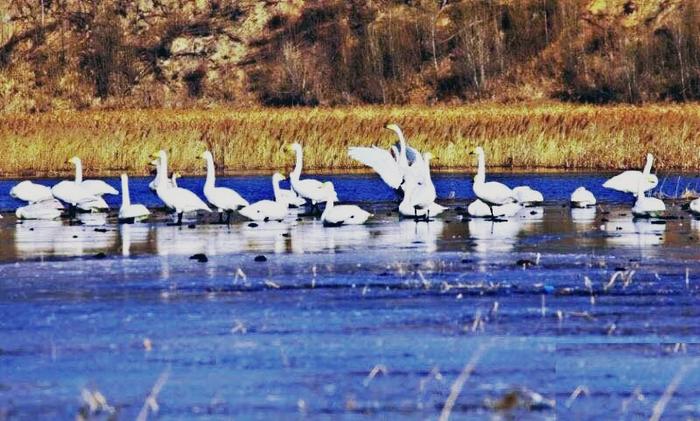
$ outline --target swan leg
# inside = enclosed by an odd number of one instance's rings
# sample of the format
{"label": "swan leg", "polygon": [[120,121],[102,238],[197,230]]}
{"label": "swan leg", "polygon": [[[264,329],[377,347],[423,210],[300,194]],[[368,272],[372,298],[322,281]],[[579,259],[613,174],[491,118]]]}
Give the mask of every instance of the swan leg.
{"label": "swan leg", "polygon": [[226,213],[227,213],[226,224],[228,226],[230,226],[231,216],[233,212],[232,210],[227,210]]}
{"label": "swan leg", "polygon": [[180,226],[182,225],[182,221],[183,215],[184,212],[180,212],[179,214],[178,212],[178,216],[177,225]]}
{"label": "swan leg", "polygon": [[221,224],[225,223],[224,222],[223,217],[223,213],[220,209],[219,212],[219,219],[218,223]]}

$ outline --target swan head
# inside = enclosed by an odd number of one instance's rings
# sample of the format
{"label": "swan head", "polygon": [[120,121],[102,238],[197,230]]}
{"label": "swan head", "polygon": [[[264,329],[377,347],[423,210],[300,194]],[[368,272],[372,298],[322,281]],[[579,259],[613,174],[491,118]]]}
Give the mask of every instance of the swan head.
{"label": "swan head", "polygon": [[397,133],[401,132],[401,131],[400,127],[396,124],[394,123],[393,123],[386,125],[385,128],[393,131]]}
{"label": "swan head", "polygon": [[181,174],[179,172],[174,172],[172,175],[172,179],[174,183],[177,179],[181,178]]}
{"label": "swan head", "polygon": [[475,154],[478,156],[484,156],[484,151],[482,147],[481,146],[477,146],[474,150],[474,151],[469,154]]}
{"label": "swan head", "polygon": [[273,182],[277,183],[286,179],[281,173],[277,172],[273,174],[272,178]]}
{"label": "swan head", "polygon": [[425,152],[424,154],[423,152],[423,158],[426,162],[435,159],[439,159],[433,155],[433,154],[429,152]]}
{"label": "swan head", "polygon": [[150,155],[151,158],[155,158],[161,162],[164,162],[167,158],[166,152],[164,150],[160,150],[160,151],[154,153]]}
{"label": "swan head", "polygon": [[293,143],[288,146],[288,147],[290,151],[299,152],[303,151],[302,150],[302,147],[300,143],[296,142]]}
{"label": "swan head", "polygon": [[211,152],[209,150],[205,150],[200,156],[201,159],[209,160],[213,160],[213,156]]}
{"label": "swan head", "polygon": [[81,159],[76,156],[75,156],[71,158],[66,162],[71,164],[73,165],[77,165],[76,166],[81,164]]}

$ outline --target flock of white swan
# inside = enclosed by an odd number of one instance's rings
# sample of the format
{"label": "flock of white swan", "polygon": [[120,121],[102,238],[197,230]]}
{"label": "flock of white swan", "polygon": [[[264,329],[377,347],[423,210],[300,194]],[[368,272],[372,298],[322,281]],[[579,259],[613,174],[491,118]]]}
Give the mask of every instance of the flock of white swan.
{"label": "flock of white swan", "polygon": [[[332,182],[302,177],[303,151],[300,143],[294,143],[289,147],[296,155],[295,167],[289,176],[292,190],[281,189],[279,183],[286,178],[277,172],[272,177],[274,198],[250,203],[233,189],[216,185],[214,158],[208,150],[200,156],[206,163],[206,178],[203,190],[204,201],[193,191],[177,186],[178,173],[168,179],[168,155],[162,150],[153,155],[156,174],[149,186],[168,209],[177,215],[177,223],[182,224],[183,214],[201,211],[211,212],[213,208],[219,215],[219,222],[229,223],[232,213],[237,212],[245,218],[256,221],[283,220],[290,208],[310,205],[313,211],[320,211],[319,204],[325,204],[321,217],[323,224],[331,226],[364,224],[373,215],[355,205],[336,205],[339,200]],[[388,150],[377,147],[349,147],[349,156],[373,169],[389,187],[400,195],[399,214],[404,217],[428,220],[441,214],[447,208],[435,202],[437,197],[430,171],[430,163],[432,156],[429,152],[421,153],[408,145],[399,125],[391,124],[385,127],[395,132],[399,142]],[[66,213],[72,219],[76,212],[102,212],[110,210],[102,195],[119,195],[118,191],[103,181],[83,179],[81,159],[74,157],[68,161],[76,167],[74,180],[64,180],[51,187],[24,180],[11,189],[10,196],[28,203],[15,211],[18,219],[58,219]],[[470,217],[499,218],[514,216],[522,207],[540,204],[544,201],[543,194],[527,186],[509,187],[502,183],[486,180],[486,160],[484,150],[478,146],[472,154],[476,155],[478,168],[473,183],[473,191],[477,199],[468,205],[467,212]],[[652,174],[653,156],[648,154],[645,169],[625,171],[605,181],[604,187],[634,195],[636,199],[632,212],[636,217],[660,217],[667,208],[662,200],[646,196],[646,192],[657,186],[658,178]],[[147,219],[151,213],[144,205],[130,203],[128,175],[121,174],[122,203],[118,215],[119,222],[135,222]],[[584,187],[579,187],[570,196],[571,207],[583,208],[596,206],[596,197]],[[700,198],[690,202],[690,210],[700,214]]]}

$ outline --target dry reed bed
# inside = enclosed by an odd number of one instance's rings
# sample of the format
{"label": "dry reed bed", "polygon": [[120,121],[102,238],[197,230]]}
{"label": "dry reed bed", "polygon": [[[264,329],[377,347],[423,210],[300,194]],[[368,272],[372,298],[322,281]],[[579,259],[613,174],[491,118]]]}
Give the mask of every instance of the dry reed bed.
{"label": "dry reed bed", "polygon": [[475,160],[467,154],[477,145],[484,145],[490,167],[613,169],[642,166],[647,150],[657,155],[657,169],[700,170],[700,106],[694,104],[634,106],[585,106],[554,103],[534,105],[478,104],[454,107],[362,107],[333,109],[317,108],[276,109],[142,110],[60,112],[32,115],[6,115],[0,118],[0,141],[4,158],[0,162],[0,173],[6,176],[64,174],[71,171],[65,160],[74,155],[80,156],[89,175],[111,174],[123,170],[142,175],[148,171],[149,154],[159,149],[170,151],[172,167],[188,174],[203,172],[203,162],[197,157],[206,146],[211,148],[221,169],[227,172],[288,169],[293,163],[293,156],[283,147],[296,139],[305,146],[305,167],[311,170],[339,171],[362,167],[347,157],[347,146],[376,144],[385,148],[395,141],[394,133],[382,128],[389,122],[399,123],[413,146],[433,153],[440,159],[434,164],[443,169],[472,168]]}

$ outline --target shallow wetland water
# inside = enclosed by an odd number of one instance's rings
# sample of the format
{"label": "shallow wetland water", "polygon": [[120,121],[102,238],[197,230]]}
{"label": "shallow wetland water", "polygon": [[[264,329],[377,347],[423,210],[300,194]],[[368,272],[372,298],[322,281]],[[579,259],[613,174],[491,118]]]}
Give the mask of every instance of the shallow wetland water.
{"label": "shallow wetland water", "polygon": [[[318,220],[292,212],[286,221],[254,224],[237,219],[230,227],[204,222],[192,227],[167,226],[168,217],[159,211],[145,224],[118,225],[112,213],[106,219],[90,215],[79,225],[47,221],[17,222],[9,211],[19,205],[6,195],[14,181],[0,181],[0,286],[0,419],[74,419],[84,405],[81,390],[99,391],[122,419],[135,419],[159,377],[163,383],[157,397],[160,415],[167,418],[375,418],[437,419],[456,379],[471,360],[475,364],[451,410],[456,419],[514,415],[516,419],[647,419],[675,376],[681,380],[663,413],[669,420],[700,416],[700,223],[673,202],[666,220],[634,220],[631,214],[632,197],[601,190],[606,174],[502,174],[491,177],[512,186],[526,184],[544,192],[546,203],[500,223],[460,216],[472,196],[468,174],[435,175],[438,194],[451,209],[430,223],[399,220],[392,195],[375,176],[331,176],[341,200],[350,199],[376,214],[367,226],[324,228]],[[272,195],[269,177],[223,177],[218,183],[236,188],[242,195],[255,201]],[[566,205],[569,193],[582,184],[594,192],[601,205],[596,209],[573,211]],[[147,179],[133,178],[132,201],[158,207],[158,200],[146,189]],[[668,194],[700,184],[696,176],[666,177],[661,190]],[[203,180],[185,178],[181,184],[199,191]],[[206,263],[189,258],[199,252],[207,256]]]}

